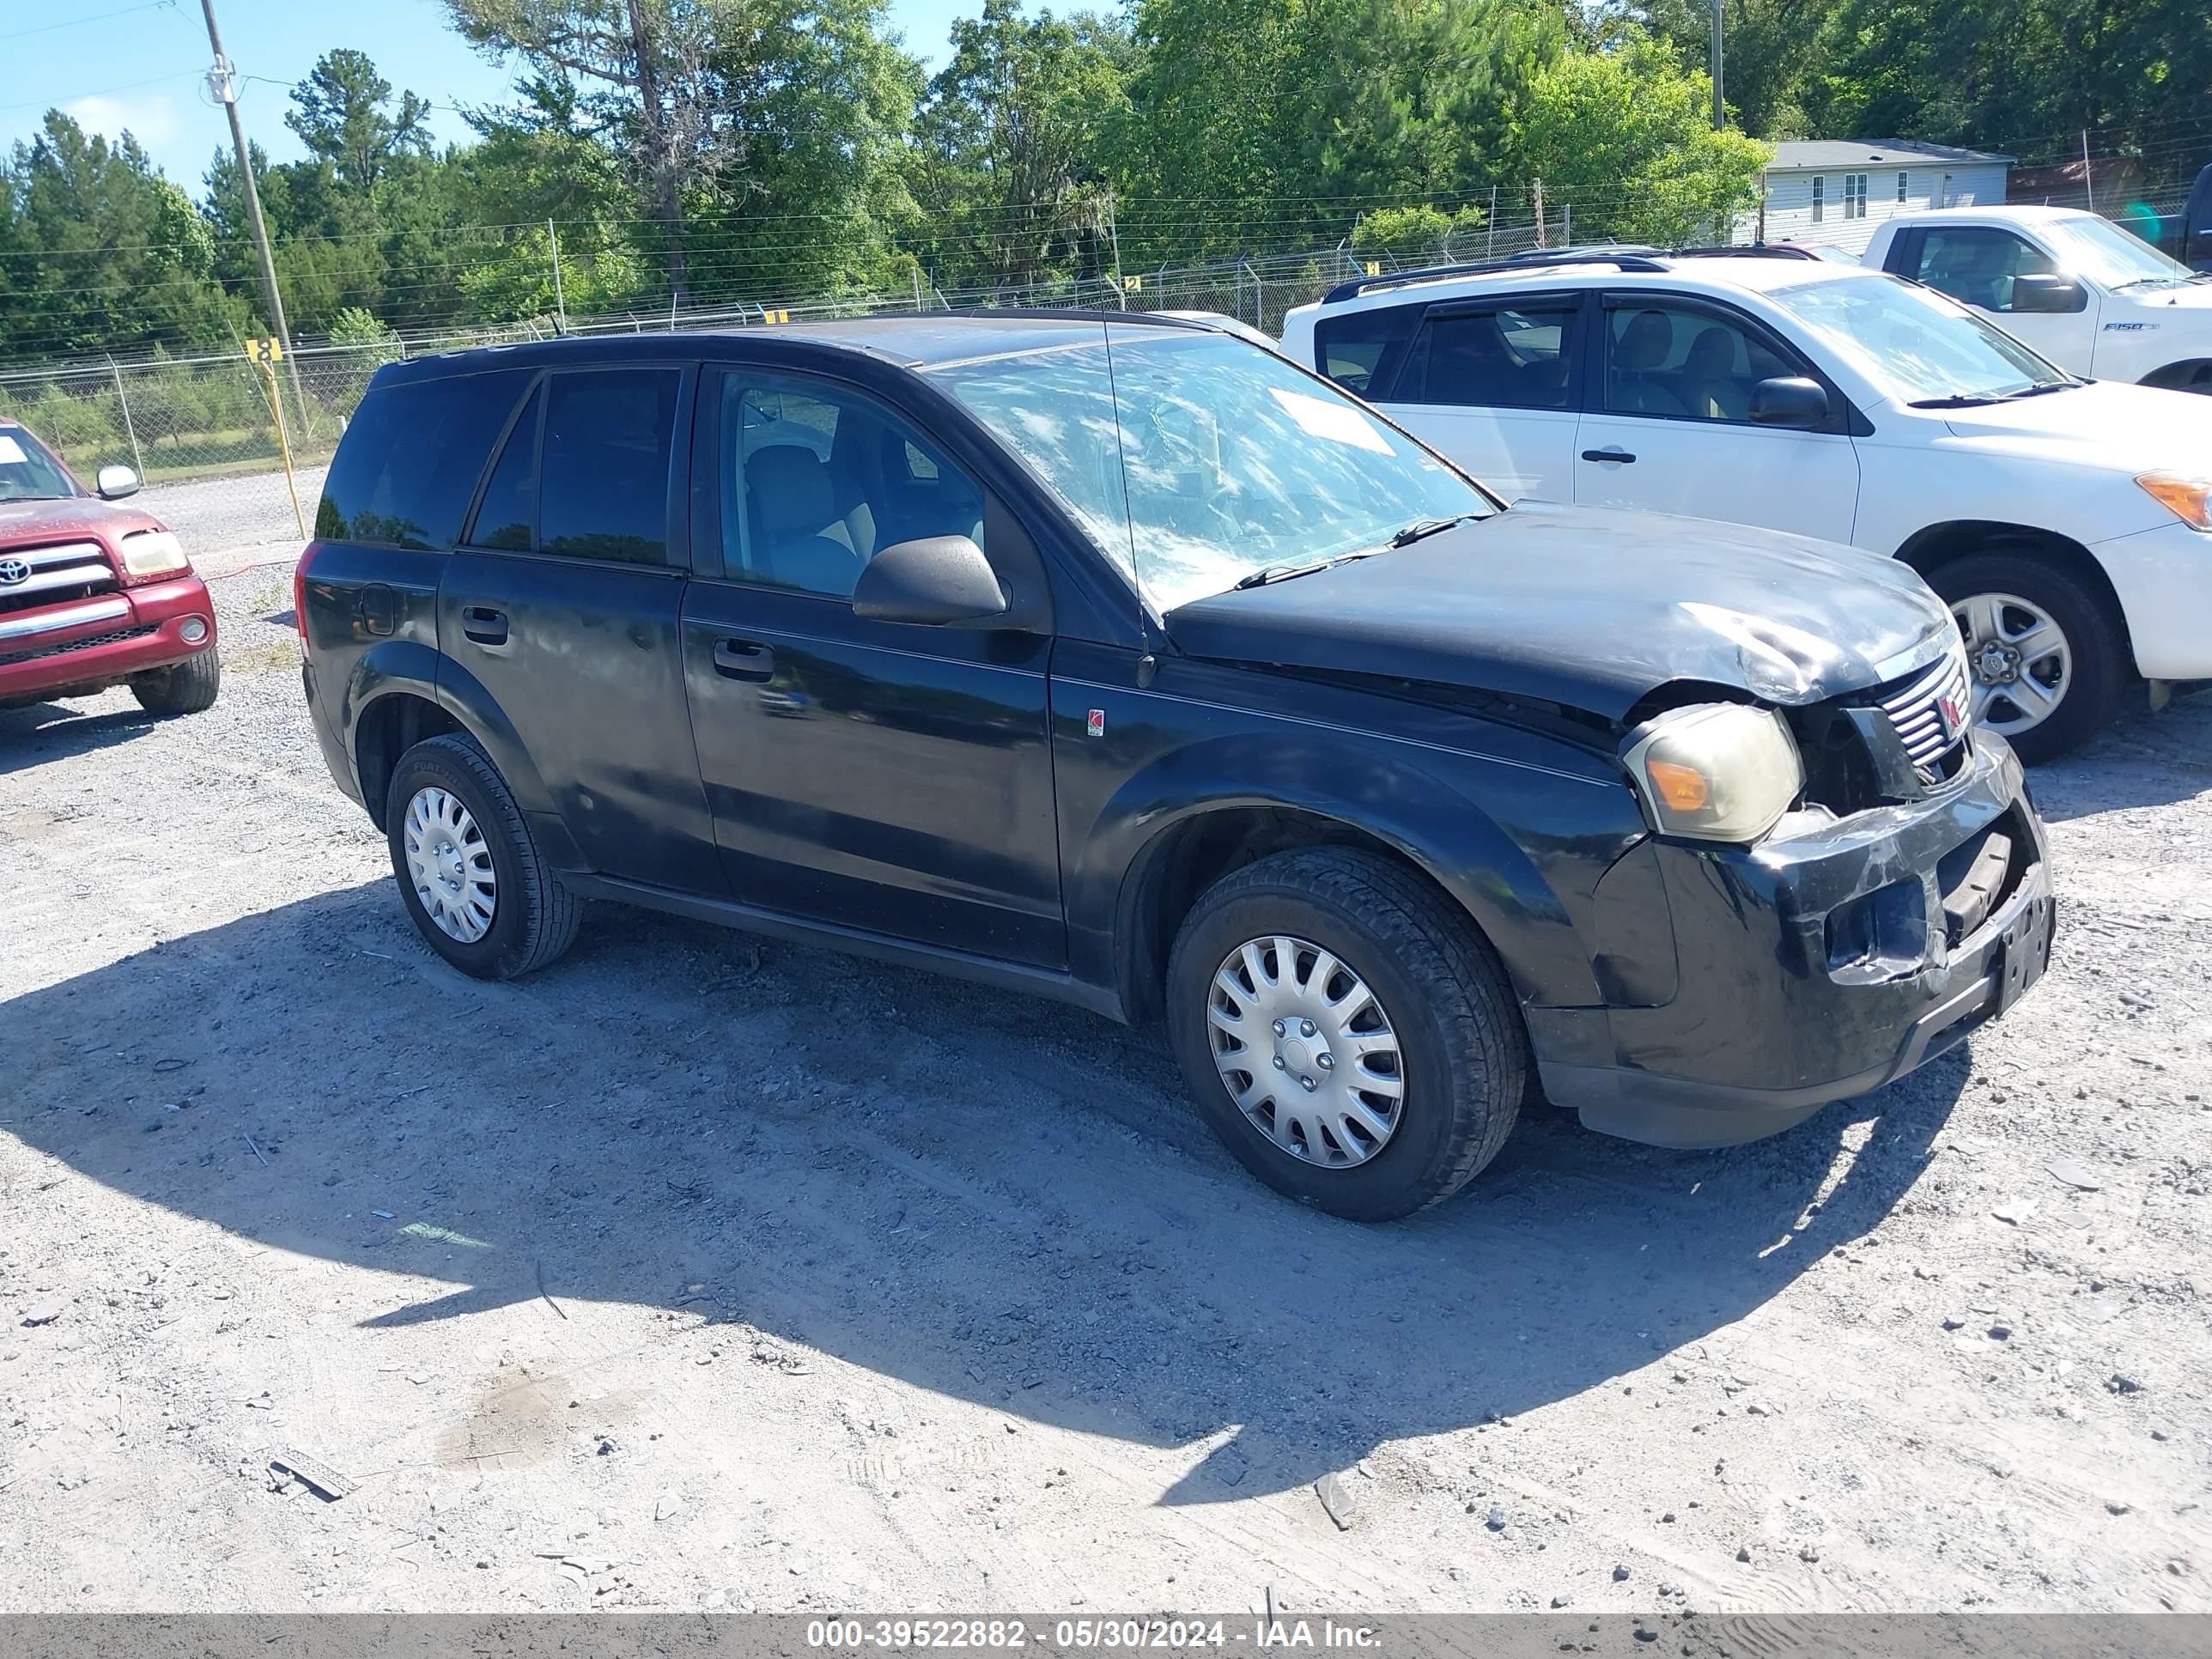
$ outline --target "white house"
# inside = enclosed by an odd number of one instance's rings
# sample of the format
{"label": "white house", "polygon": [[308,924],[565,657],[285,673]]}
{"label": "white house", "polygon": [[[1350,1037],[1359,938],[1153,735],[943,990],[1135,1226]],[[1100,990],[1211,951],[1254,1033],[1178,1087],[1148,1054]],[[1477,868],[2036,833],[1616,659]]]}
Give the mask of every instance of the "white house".
{"label": "white house", "polygon": [[1778,143],[1763,179],[1764,198],[1761,208],[1738,219],[1734,240],[1790,242],[1832,246],[1856,257],[1863,252],[1880,221],[1901,212],[1949,206],[2002,204],[2014,157],[1911,141],[1811,140]]}

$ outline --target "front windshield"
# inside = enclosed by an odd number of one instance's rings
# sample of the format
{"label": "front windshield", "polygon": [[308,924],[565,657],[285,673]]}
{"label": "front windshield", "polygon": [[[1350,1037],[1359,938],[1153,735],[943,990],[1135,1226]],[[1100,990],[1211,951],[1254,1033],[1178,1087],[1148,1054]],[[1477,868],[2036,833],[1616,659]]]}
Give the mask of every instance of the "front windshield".
{"label": "front windshield", "polygon": [[2086,217],[2051,220],[2039,227],[2058,253],[2061,267],[2069,274],[2085,276],[2113,289],[2136,283],[2184,283],[2193,280],[2196,273],[2109,220]]}
{"label": "front windshield", "polygon": [[2069,380],[2064,373],[1965,307],[1935,291],[1884,276],[1868,275],[1771,290],[1769,297],[1902,403],[2013,396],[2034,386]]}
{"label": "front windshield", "polygon": [[0,501],[67,498],[77,493],[67,472],[44,447],[22,428],[0,423]]}
{"label": "front windshield", "polygon": [[1256,572],[1385,548],[1395,533],[1417,523],[1492,512],[1497,504],[1448,465],[1332,387],[1267,350],[1215,333],[1137,324],[1103,325],[1081,341],[939,366],[927,372],[1027,463],[1071,511],[1100,548],[1161,611],[1229,587]]}

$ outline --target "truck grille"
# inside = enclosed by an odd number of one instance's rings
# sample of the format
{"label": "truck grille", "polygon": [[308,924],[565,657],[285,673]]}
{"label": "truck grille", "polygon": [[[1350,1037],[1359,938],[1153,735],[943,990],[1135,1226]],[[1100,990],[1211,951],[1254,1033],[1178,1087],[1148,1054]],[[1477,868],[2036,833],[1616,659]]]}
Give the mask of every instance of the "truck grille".
{"label": "truck grille", "polygon": [[44,647],[10,653],[0,653],[0,669],[24,662],[59,656],[94,647],[122,642],[146,636],[158,632],[157,625],[143,625],[70,641],[64,645]]}
{"label": "truck grille", "polygon": [[79,599],[116,588],[115,572],[100,544],[91,540],[27,548],[0,548],[0,615]]}
{"label": "truck grille", "polygon": [[1951,761],[1963,745],[1972,722],[1970,686],[1963,644],[1954,643],[1941,660],[1893,691],[1877,694],[1877,699],[1923,781],[1934,782],[1948,775]]}

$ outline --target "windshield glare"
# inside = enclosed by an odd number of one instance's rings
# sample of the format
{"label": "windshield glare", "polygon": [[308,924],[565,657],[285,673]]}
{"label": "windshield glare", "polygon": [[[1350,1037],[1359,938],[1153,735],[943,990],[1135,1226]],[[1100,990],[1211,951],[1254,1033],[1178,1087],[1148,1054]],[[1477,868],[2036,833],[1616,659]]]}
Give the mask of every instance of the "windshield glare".
{"label": "windshield glare", "polygon": [[77,493],[65,470],[39,441],[21,428],[0,424],[0,501],[70,498]]}
{"label": "windshield glare", "polygon": [[1029,465],[1072,512],[1099,547],[1163,613],[1269,567],[1303,564],[1386,546],[1395,532],[1418,521],[1490,513],[1495,505],[1462,477],[1346,397],[1265,349],[1217,334],[1133,324],[1103,324],[1095,339],[927,371]]}
{"label": "windshield glare", "polygon": [[1771,290],[1770,297],[1902,403],[1954,398],[1998,398],[2021,392],[2039,382],[2069,380],[2069,376],[1964,307],[1937,293],[1885,276],[1869,275]]}
{"label": "windshield glare", "polygon": [[2060,266],[2070,274],[2086,276],[2111,288],[2137,282],[2187,282],[2195,275],[2191,270],[2112,222],[2100,218],[2055,219],[2040,227],[2058,252]]}

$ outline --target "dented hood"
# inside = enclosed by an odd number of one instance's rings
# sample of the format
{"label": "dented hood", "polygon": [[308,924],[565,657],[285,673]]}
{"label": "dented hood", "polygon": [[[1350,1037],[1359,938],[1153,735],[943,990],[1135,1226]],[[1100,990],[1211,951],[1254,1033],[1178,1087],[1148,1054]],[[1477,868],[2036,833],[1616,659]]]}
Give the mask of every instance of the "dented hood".
{"label": "dented hood", "polygon": [[1893,678],[1932,656],[1955,634],[1947,610],[1912,571],[1881,555],[1777,532],[1660,514],[1528,505],[1431,536],[1410,546],[1258,588],[1220,593],[1177,607],[1164,620],[1178,648],[1200,657],[1431,683],[1554,702],[1617,720],[1669,682],[1703,682],[1738,690],[1775,705],[1802,705]]}

